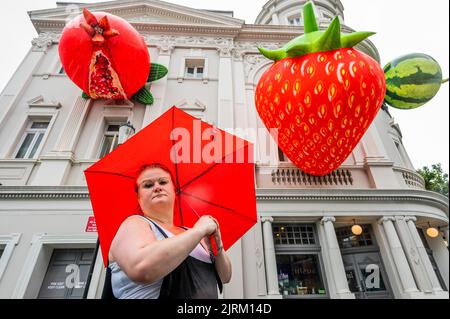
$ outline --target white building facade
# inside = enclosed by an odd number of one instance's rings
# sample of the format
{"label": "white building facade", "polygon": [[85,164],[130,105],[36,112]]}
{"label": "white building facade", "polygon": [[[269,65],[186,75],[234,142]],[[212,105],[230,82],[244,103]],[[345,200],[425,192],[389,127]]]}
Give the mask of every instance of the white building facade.
{"label": "white building facade", "polygon": [[[355,150],[337,170],[323,177],[308,176],[290,163],[265,134],[245,134],[246,129],[264,128],[257,115],[254,103],[254,92],[260,76],[272,63],[259,54],[257,47],[276,48],[303,32],[301,8],[305,1],[271,0],[264,5],[254,25],[233,17],[232,12],[199,10],[154,0],[127,0],[88,4],[89,10],[109,12],[128,20],[145,38],[152,61],[169,67],[169,75],[151,85],[154,105],[114,105],[82,98],[81,92],[64,73],[58,54],[58,41],[65,23],[81,9],[74,5],[58,3],[57,8],[28,12],[39,36],[32,41],[32,47],[0,95],[0,298],[97,298],[101,296],[105,272],[100,258],[93,258],[97,235],[89,230],[88,219],[93,215],[83,171],[117,145],[118,126],[129,122],[139,131],[173,105],[224,129],[245,129],[240,134],[255,143],[258,223],[228,251],[233,263],[233,278],[224,288],[222,298],[448,298],[449,275],[448,230],[448,198],[425,190],[423,180],[416,172],[402,144],[401,131],[384,106]],[[344,21],[343,7],[339,0],[315,0],[320,27],[325,27],[336,14]],[[377,49],[369,40],[356,47],[379,60]],[[431,225],[439,230],[438,237],[431,238],[424,232]],[[362,235],[352,235],[351,226],[355,223],[362,226]],[[344,32],[352,31],[344,25]]]}

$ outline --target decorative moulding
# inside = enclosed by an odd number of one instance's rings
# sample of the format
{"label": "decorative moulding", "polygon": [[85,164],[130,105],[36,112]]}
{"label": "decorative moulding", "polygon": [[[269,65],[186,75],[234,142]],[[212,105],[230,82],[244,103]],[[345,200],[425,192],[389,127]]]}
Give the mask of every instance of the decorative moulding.
{"label": "decorative moulding", "polygon": [[54,101],[49,102],[45,102],[43,96],[41,95],[38,96],[28,101],[27,102],[30,108],[33,107],[49,107],[58,109],[62,106],[60,102]]}

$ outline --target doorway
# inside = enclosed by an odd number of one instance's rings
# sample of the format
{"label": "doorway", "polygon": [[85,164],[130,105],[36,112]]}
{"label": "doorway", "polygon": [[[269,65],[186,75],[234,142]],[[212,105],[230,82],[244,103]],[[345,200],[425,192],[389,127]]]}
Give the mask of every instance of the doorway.
{"label": "doorway", "polygon": [[393,297],[381,257],[370,225],[361,225],[363,232],[359,235],[354,235],[351,230],[350,226],[346,227],[336,228],[336,233],[342,256],[348,284],[351,292],[354,293],[357,299],[391,299]]}
{"label": "doorway", "polygon": [[357,299],[391,299],[392,296],[386,282],[387,278],[380,257],[379,252],[368,252],[360,253],[342,255],[348,283],[350,291],[354,293]]}

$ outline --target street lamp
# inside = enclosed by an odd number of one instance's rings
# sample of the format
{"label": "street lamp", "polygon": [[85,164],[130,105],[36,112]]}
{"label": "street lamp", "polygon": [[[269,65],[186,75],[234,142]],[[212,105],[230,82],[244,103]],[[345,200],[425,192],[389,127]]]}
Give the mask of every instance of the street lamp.
{"label": "street lamp", "polygon": [[351,228],[352,233],[355,235],[361,235],[363,231],[362,227],[360,225],[356,224],[355,219],[353,219],[354,224]]}
{"label": "street lamp", "polygon": [[436,228],[431,226],[429,222],[428,223],[428,227],[426,231],[427,235],[432,238],[436,238],[439,234],[438,228],[437,230]]}
{"label": "street lamp", "polygon": [[129,120],[126,124],[123,124],[119,126],[118,143],[120,145],[127,141],[135,132],[135,129]]}

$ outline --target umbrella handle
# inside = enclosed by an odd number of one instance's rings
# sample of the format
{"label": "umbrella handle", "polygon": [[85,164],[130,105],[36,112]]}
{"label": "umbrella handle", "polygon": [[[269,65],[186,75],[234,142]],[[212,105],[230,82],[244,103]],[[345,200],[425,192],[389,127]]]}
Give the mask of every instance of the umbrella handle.
{"label": "umbrella handle", "polygon": [[210,235],[209,238],[211,246],[212,251],[215,257],[218,255],[217,246],[217,244],[215,240],[213,235]]}

